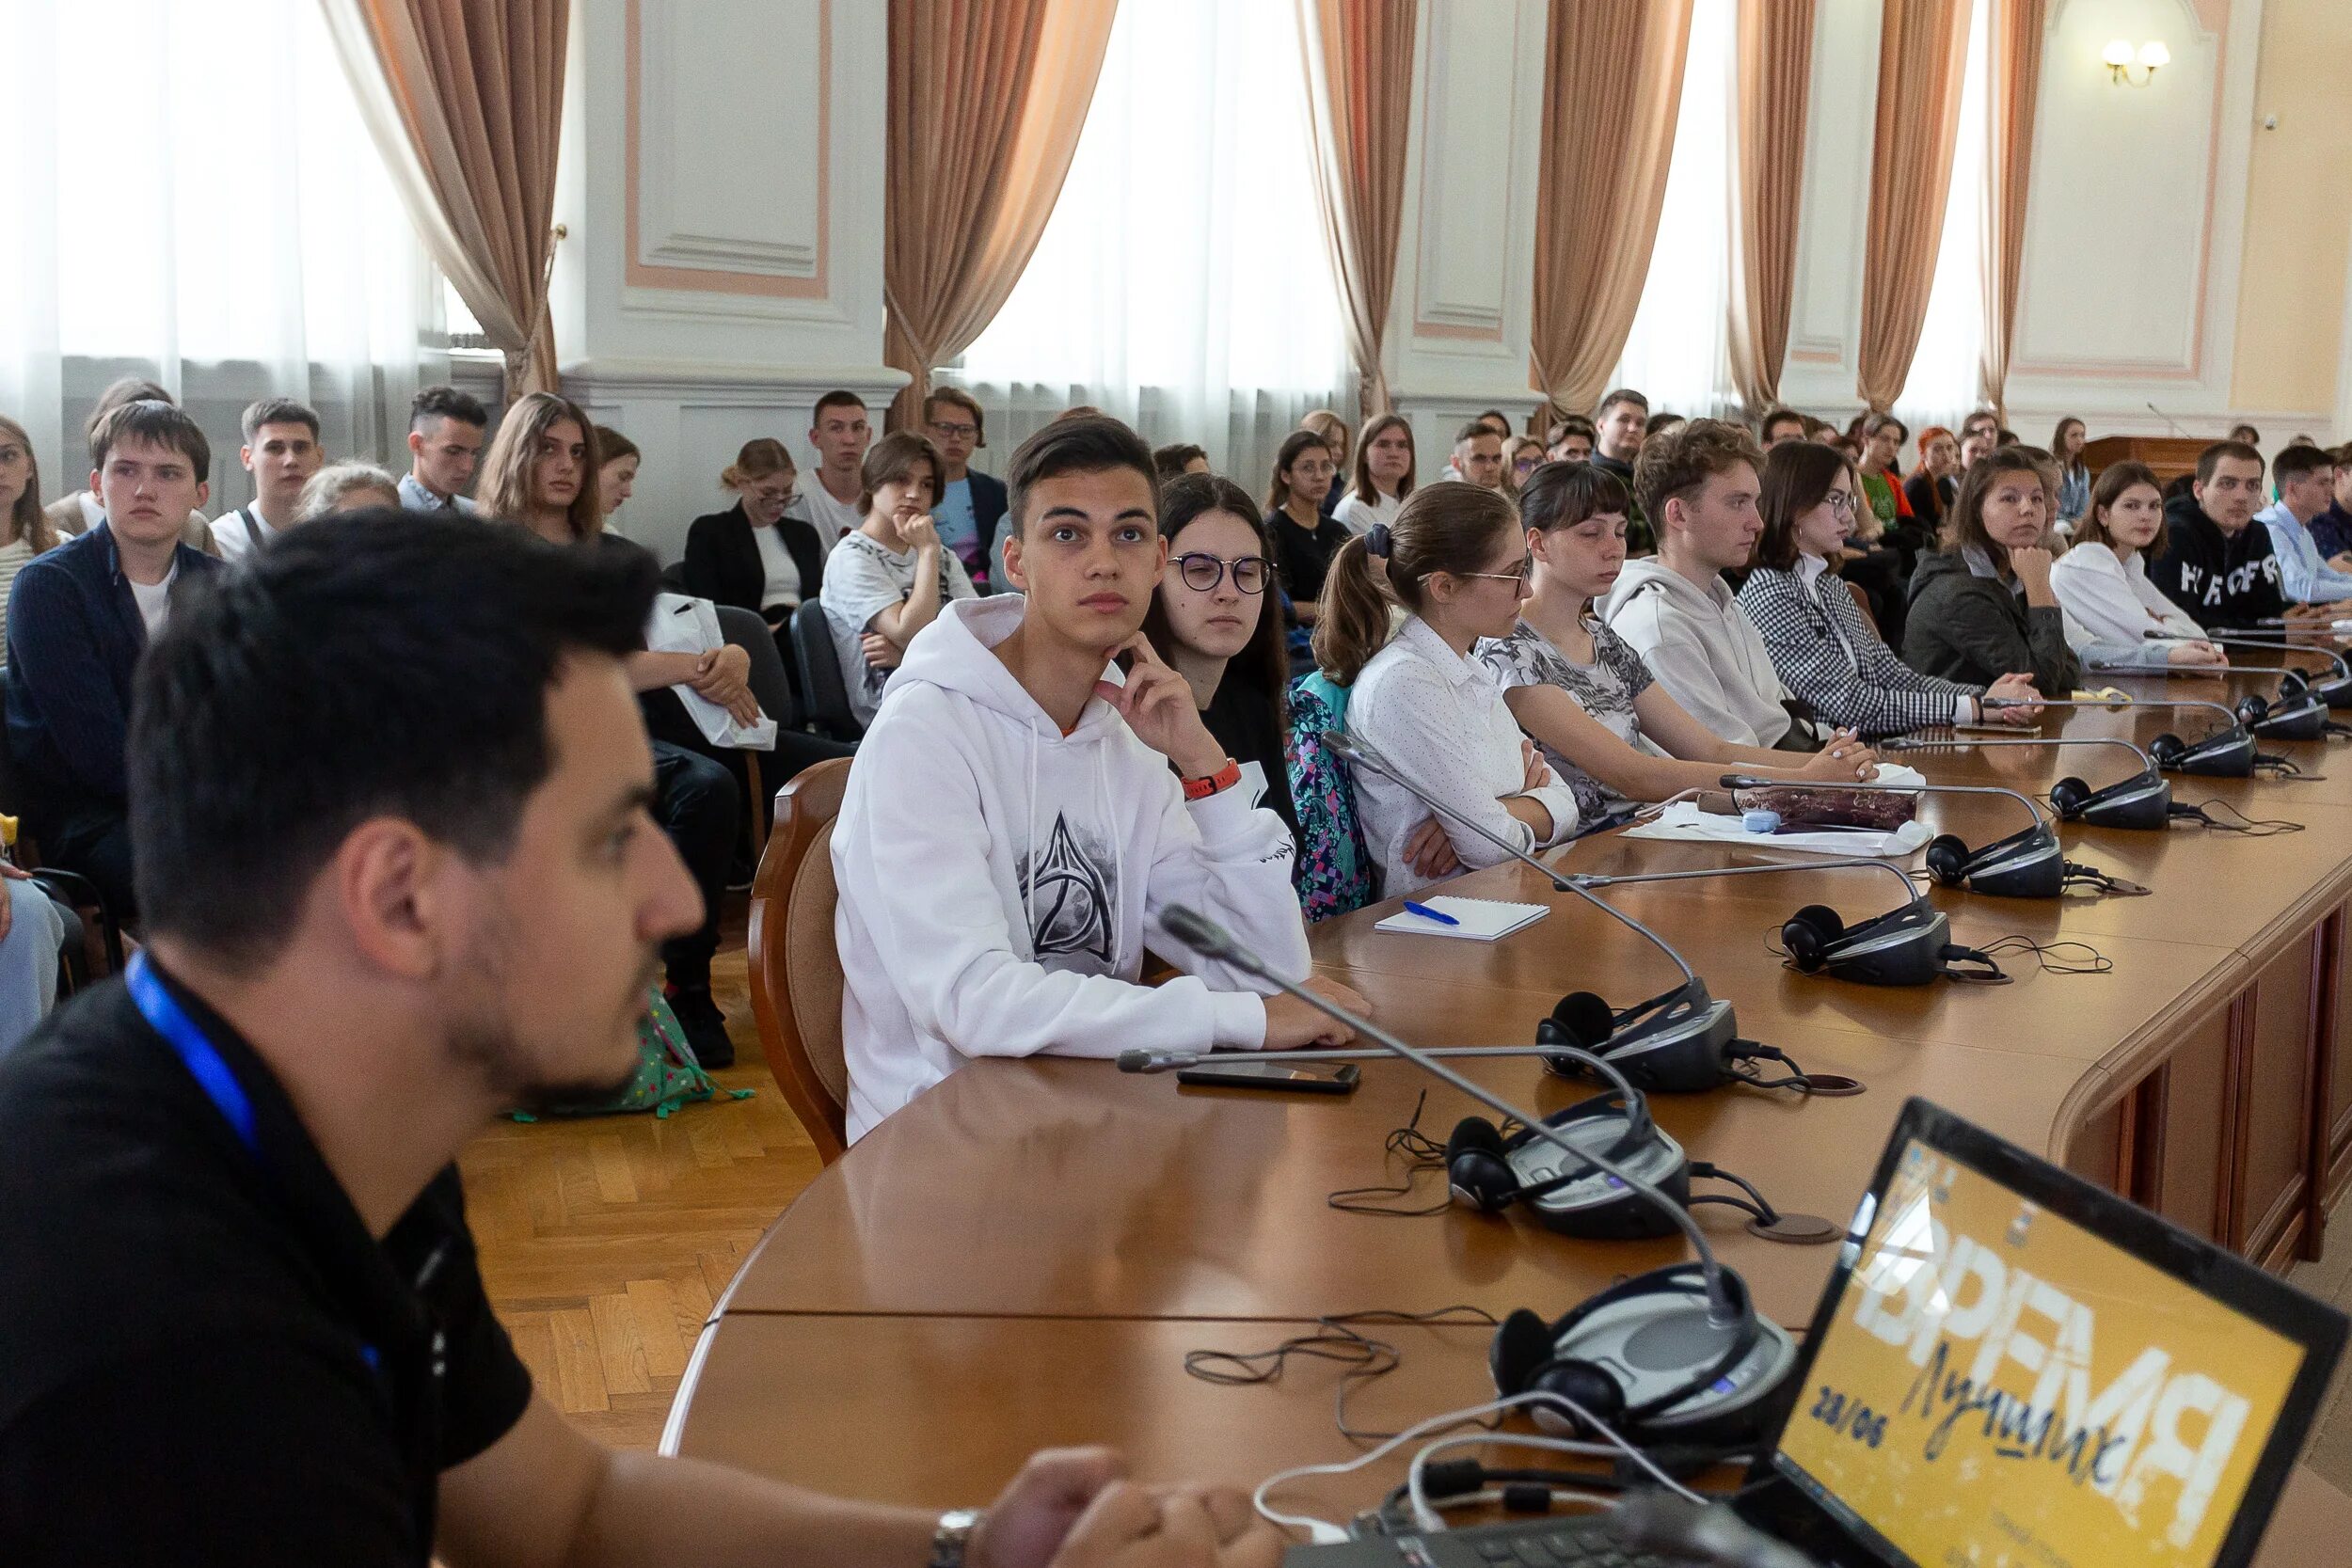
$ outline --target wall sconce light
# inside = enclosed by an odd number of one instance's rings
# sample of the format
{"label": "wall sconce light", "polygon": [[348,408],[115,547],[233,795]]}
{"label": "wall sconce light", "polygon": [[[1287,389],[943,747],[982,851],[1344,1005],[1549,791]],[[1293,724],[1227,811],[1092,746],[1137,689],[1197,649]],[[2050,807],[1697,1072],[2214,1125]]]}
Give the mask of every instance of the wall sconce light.
{"label": "wall sconce light", "polygon": [[[2129,40],[2120,39],[2109,41],[2101,56],[2110,71],[2111,84],[2142,87],[2151,85],[2157,71],[2170,62],[2169,47],[2160,40],[2148,41],[2135,52]],[[2135,63],[2142,69],[2142,74],[2136,78],[2131,73]]]}

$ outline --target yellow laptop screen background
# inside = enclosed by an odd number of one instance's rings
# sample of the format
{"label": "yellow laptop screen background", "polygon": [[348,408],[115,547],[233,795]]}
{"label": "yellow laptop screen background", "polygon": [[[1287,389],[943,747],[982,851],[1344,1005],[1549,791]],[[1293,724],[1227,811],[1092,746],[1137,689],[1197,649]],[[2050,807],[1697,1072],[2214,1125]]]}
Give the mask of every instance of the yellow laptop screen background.
{"label": "yellow laptop screen background", "polygon": [[2217,1555],[2301,1364],[2303,1348],[1915,1139],[1906,1146],[1781,1437],[1780,1455],[1919,1564],[2047,1568],[2210,1564]]}

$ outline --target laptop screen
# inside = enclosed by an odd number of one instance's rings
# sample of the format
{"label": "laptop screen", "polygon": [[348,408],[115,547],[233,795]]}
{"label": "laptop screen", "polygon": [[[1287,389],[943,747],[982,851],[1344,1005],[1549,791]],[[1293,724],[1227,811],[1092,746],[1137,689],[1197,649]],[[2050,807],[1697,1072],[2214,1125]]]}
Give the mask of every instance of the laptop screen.
{"label": "laptop screen", "polygon": [[1881,1193],[1855,1224],[1865,1238],[1817,1322],[1809,1366],[1772,1462],[1860,1541],[1921,1564],[2006,1563],[2087,1568],[2121,1563],[2205,1566],[2217,1560],[2305,1360],[2305,1346],[1899,1128],[1899,1145]]}

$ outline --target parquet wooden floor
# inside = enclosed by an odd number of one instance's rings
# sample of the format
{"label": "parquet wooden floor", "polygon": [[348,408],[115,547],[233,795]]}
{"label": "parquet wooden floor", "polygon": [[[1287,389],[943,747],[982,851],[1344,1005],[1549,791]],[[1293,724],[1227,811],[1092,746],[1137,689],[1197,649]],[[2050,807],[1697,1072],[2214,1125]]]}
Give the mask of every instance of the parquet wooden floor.
{"label": "parquet wooden floor", "polygon": [[737,1066],[715,1075],[727,1087],[755,1089],[753,1099],[690,1106],[661,1121],[648,1115],[493,1125],[468,1147],[460,1162],[488,1294],[539,1386],[580,1425],[616,1448],[653,1448],[700,1327],[753,1243],[816,1175],[820,1164],[766,1068],[749,1002],[744,940],[745,898],[732,895],[712,987],[738,1050]]}

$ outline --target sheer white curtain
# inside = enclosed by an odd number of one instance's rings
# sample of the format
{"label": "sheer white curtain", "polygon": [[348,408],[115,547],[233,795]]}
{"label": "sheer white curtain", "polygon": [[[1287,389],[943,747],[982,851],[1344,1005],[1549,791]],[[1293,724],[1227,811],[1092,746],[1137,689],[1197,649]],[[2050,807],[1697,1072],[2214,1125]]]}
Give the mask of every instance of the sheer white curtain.
{"label": "sheer white curtain", "polygon": [[319,408],[330,454],[384,457],[402,436],[430,329],[439,329],[438,284],[359,119],[313,0],[0,0],[11,85],[0,98],[0,143],[9,150],[10,194],[0,230],[0,406],[32,429],[50,497],[87,480],[79,426],[97,390],[118,374],[147,373],[176,392],[215,440],[215,510],[246,499],[250,484],[235,462],[237,411],[265,393],[298,397]]}
{"label": "sheer white curtain", "polygon": [[1990,4],[1980,0],[1973,8],[1950,183],[1933,281],[1918,346],[1895,410],[1913,431],[1933,423],[1954,429],[1979,402],[1982,388],[1981,356],[1985,325],[1982,274],[1988,189]]}
{"label": "sheer white curtain", "polygon": [[1268,481],[1274,451],[1306,410],[1333,405],[1353,379],[1312,181],[1294,9],[1270,0],[1120,0],[1103,71],[1068,178],[1036,251],[1002,311],[943,378],[973,389],[991,409],[992,453],[999,463],[1019,440],[1070,404],[1089,404],[1133,422],[1154,444],[1186,440],[1205,447],[1214,467],[1258,492]]}
{"label": "sheer white curtain", "polygon": [[1654,408],[1692,417],[1725,415],[1737,409],[1739,399],[1731,381],[1728,344],[1734,209],[1731,108],[1736,89],[1736,0],[1694,0],[1673,152],[1655,245],[1639,307],[1612,384],[1643,389]]}

